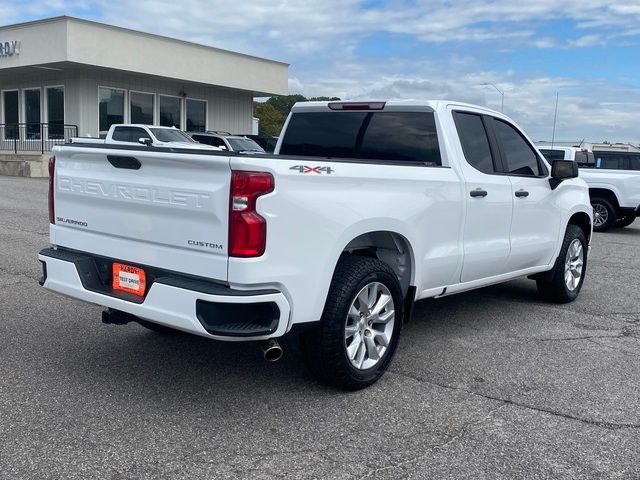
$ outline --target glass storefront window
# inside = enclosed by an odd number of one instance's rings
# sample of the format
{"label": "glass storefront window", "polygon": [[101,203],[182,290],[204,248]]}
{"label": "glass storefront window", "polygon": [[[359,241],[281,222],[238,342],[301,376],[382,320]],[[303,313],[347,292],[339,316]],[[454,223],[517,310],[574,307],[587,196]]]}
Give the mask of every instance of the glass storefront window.
{"label": "glass storefront window", "polygon": [[48,139],[64,139],[64,89],[61,85],[57,87],[50,87],[46,88],[47,121],[48,125]]}
{"label": "glass storefront window", "polygon": [[41,139],[41,125],[40,127],[41,117],[40,104],[41,92],[39,88],[37,89],[24,89],[24,107],[26,126],[26,139]]}
{"label": "glass storefront window", "polygon": [[131,123],[137,124],[154,125],[154,95],[149,93],[136,92],[132,91],[130,93],[130,115]]}
{"label": "glass storefront window", "polygon": [[4,133],[4,139],[14,139],[18,138],[18,124],[19,120],[18,105],[19,105],[18,98],[18,90],[13,91],[3,91],[4,119],[5,128]]}
{"label": "glass storefront window", "polygon": [[179,129],[181,128],[181,100],[179,97],[175,97],[160,95],[159,99],[160,121],[160,125],[163,126],[175,127]]}
{"label": "glass storefront window", "polygon": [[99,131],[107,131],[111,125],[115,124],[124,123],[124,90],[103,87],[99,87]]}
{"label": "glass storefront window", "polygon": [[201,100],[187,99],[186,102],[186,130],[190,132],[204,132],[206,129],[206,102]]}

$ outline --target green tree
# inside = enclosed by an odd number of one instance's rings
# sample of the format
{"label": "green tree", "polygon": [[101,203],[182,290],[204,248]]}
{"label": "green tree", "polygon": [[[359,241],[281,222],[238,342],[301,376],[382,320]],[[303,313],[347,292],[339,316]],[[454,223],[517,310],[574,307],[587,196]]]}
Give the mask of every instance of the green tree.
{"label": "green tree", "polygon": [[288,115],[291,109],[296,102],[302,102],[307,100],[303,95],[297,94],[292,95],[282,96],[274,96],[269,99],[266,103],[272,106],[286,118]]}
{"label": "green tree", "polygon": [[259,119],[259,135],[270,135],[277,136],[279,135],[285,120],[286,116],[282,114],[272,105],[268,103],[262,103],[254,102],[254,116]]}
{"label": "green tree", "polygon": [[341,99],[337,97],[313,97],[309,99],[299,94],[283,96],[274,96],[270,98],[264,103],[254,102],[254,116],[260,119],[259,133],[262,135],[279,135],[283,125],[293,106],[296,102],[313,101],[336,101]]}

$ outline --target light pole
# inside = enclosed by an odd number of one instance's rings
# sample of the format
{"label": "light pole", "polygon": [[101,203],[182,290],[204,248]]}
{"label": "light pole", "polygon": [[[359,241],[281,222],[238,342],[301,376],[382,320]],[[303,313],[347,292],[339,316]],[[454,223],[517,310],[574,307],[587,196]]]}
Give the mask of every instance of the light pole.
{"label": "light pole", "polygon": [[504,106],[504,91],[501,90],[493,83],[486,82],[488,83],[483,83],[480,85],[485,86],[492,86],[501,96],[501,112],[503,112]]}

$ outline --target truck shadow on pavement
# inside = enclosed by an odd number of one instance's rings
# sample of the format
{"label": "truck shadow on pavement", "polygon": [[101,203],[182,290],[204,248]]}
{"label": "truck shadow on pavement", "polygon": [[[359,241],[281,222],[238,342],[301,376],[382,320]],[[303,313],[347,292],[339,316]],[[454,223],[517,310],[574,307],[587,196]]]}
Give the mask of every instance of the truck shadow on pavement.
{"label": "truck shadow on pavement", "polygon": [[[177,397],[202,404],[217,402],[226,395],[236,396],[245,390],[253,395],[279,396],[288,397],[300,395],[307,399],[321,392],[328,396],[341,395],[345,393],[321,385],[307,372],[298,348],[298,340],[296,335],[285,336],[281,341],[285,356],[279,362],[271,363],[265,361],[257,344],[219,342],[183,333],[163,334],[149,331],[137,324],[122,326],[103,325],[98,322],[88,324],[86,328],[97,329],[90,342],[74,351],[61,362],[66,374],[80,382],[101,383],[103,388],[153,404],[160,408],[166,399]],[[482,329],[485,322],[495,321],[498,312],[505,307],[505,303],[539,302],[533,281],[517,281],[505,284],[434,300],[425,300],[416,303],[412,320],[405,326],[395,362],[402,362],[402,348],[421,338],[428,338],[430,344],[449,337],[453,328]]]}

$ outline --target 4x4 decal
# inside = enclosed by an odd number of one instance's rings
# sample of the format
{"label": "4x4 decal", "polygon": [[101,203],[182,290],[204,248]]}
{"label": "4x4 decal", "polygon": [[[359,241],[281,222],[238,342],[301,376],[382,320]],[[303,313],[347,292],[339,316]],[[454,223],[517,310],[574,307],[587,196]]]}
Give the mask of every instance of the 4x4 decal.
{"label": "4x4 decal", "polygon": [[309,173],[324,174],[322,173],[331,174],[335,172],[331,167],[313,166],[299,165],[290,167],[290,170],[296,170],[300,173],[306,174]]}

